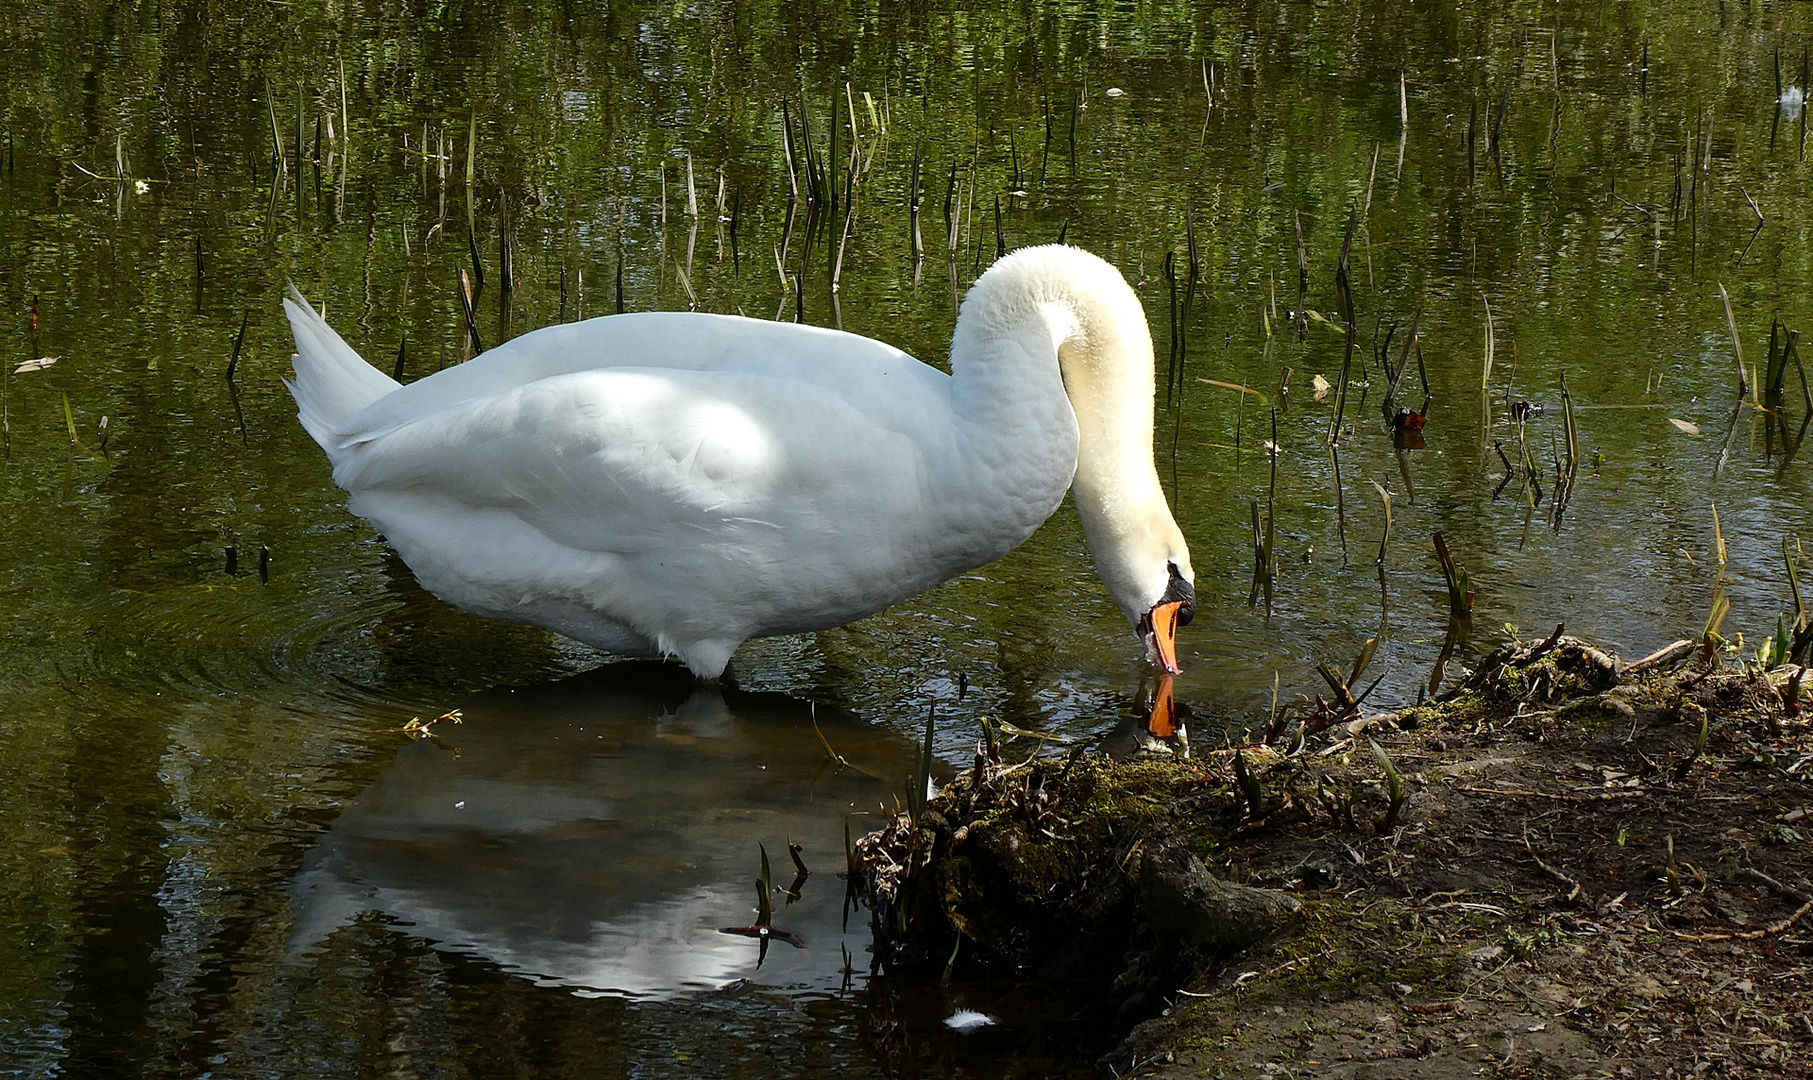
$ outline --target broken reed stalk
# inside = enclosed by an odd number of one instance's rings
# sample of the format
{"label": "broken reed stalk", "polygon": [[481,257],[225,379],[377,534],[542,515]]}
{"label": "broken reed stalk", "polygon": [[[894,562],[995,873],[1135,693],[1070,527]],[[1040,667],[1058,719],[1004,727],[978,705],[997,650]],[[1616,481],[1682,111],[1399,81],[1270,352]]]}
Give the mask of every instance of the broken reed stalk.
{"label": "broken reed stalk", "polygon": [[1503,126],[1508,112],[1508,104],[1510,93],[1510,88],[1506,87],[1501,96],[1496,119],[1493,126],[1490,139],[1490,151],[1492,158],[1496,161],[1500,160],[1500,150]]}
{"label": "broken reed stalk", "polygon": [[[1470,618],[1463,620],[1449,617],[1441,649],[1433,665],[1426,688],[1428,695],[1435,696],[1441,687],[1446,666],[1461,643],[1470,636],[1471,626]],[[1449,697],[1465,689],[1467,682],[1462,682],[1458,687],[1442,697]],[[1419,702],[1425,688],[1419,687]]]}
{"label": "broken reed stalk", "polygon": [[341,123],[339,137],[346,142],[346,146],[341,155],[343,159],[350,154],[350,124],[348,102],[347,83],[343,56],[338,56],[337,60]]}
{"label": "broken reed stalk", "polygon": [[[1751,390],[1752,383],[1744,356],[1740,336],[1736,327],[1734,314],[1727,292],[1721,281],[1718,287],[1727,317],[1728,325],[1732,338],[1739,380],[1738,399],[1742,400],[1745,394]],[[1753,401],[1754,405],[1760,406],[1760,401]]]}
{"label": "broken reed stalk", "polygon": [[1526,417],[1519,417],[1517,421],[1518,429],[1517,435],[1519,454],[1519,466],[1522,472],[1524,484],[1522,491],[1526,498],[1526,506],[1532,510],[1542,501],[1544,494],[1539,481],[1539,472],[1527,442],[1526,427]]}
{"label": "broken reed stalk", "polygon": [[1712,504],[1711,509],[1714,528],[1716,567],[1708,615],[1699,638],[1701,660],[1710,660],[1725,641],[1719,633],[1731,607],[1731,602],[1725,590],[1727,582],[1725,573],[1728,553],[1716,504]]}
{"label": "broken reed stalk", "polygon": [[1233,769],[1243,808],[1249,823],[1260,821],[1264,816],[1264,798],[1263,789],[1257,778],[1253,776],[1247,765],[1242,752],[1236,748],[1234,756]]}
{"label": "broken reed stalk", "polygon": [[474,187],[475,169],[476,113],[470,117],[465,170],[465,204],[468,230],[469,256],[473,270],[473,278],[481,289],[486,279],[476,239],[476,216]]}
{"label": "broken reed stalk", "polygon": [[1792,596],[1795,606],[1797,627],[1809,625],[1813,620],[1809,615],[1800,586],[1797,563],[1794,553],[1797,544],[1788,536],[1784,535],[1782,542],[1782,549]]}
{"label": "broken reed stalk", "polygon": [[471,200],[468,198],[466,207],[467,211],[468,227],[469,259],[472,265],[473,276],[480,288],[484,284],[485,276],[479,251],[476,241],[476,229],[475,218]]}
{"label": "broken reed stalk", "polygon": [[730,206],[729,237],[731,249],[733,266],[733,273],[740,272],[739,229],[741,219],[740,212],[742,190],[739,186],[733,193]]}
{"label": "broken reed stalk", "polygon": [[1039,172],[1039,181],[1042,186],[1047,178],[1047,171],[1052,134],[1053,115],[1048,92],[1043,97],[1042,101],[1044,125],[1044,131]]}
{"label": "broken reed stalk", "polygon": [[1276,574],[1274,560],[1275,523],[1274,516],[1278,450],[1277,445],[1277,409],[1272,409],[1272,441],[1267,446],[1271,464],[1265,520],[1261,520],[1258,500],[1251,501],[1251,523],[1255,562],[1253,584],[1249,596],[1249,608],[1256,607],[1260,596],[1264,597],[1267,615],[1271,615]]}
{"label": "broken reed stalk", "polygon": [[837,210],[837,189],[829,174],[829,168],[834,167],[839,160],[838,145],[840,105],[834,93],[831,99],[831,120],[829,126],[829,147],[825,177],[827,193],[826,205],[829,210],[833,211]]}
{"label": "broken reed stalk", "polygon": [[461,268],[459,280],[459,295],[472,357],[481,354],[483,349],[476,322],[472,283],[465,270]]}
{"label": "broken reed stalk", "polygon": [[1388,628],[1388,615],[1382,608],[1381,621],[1378,632],[1363,643],[1349,674],[1344,675],[1324,662],[1318,662],[1315,668],[1333,693],[1333,702],[1323,702],[1318,693],[1316,710],[1303,722],[1299,735],[1303,738],[1316,734],[1336,724],[1357,718],[1363,702],[1384,680],[1383,674],[1364,691],[1356,695],[1353,690],[1374,658],[1379,644],[1384,638]]}
{"label": "broken reed stalk", "polygon": [[1294,317],[1297,326],[1298,342],[1307,340],[1308,318],[1306,310],[1309,285],[1309,276],[1306,246],[1301,226],[1300,212],[1293,212],[1293,218],[1298,244],[1299,295]]}
{"label": "broken reed stalk", "polygon": [[1377,169],[1381,147],[1376,141],[1369,174],[1364,211],[1364,217],[1369,219],[1370,209],[1372,203],[1376,181]]}
{"label": "broken reed stalk", "polygon": [[763,844],[757,842],[760,853],[760,869],[756,885],[758,897],[758,913],[755,926],[767,926],[772,920],[772,877],[770,863]]}
{"label": "broken reed stalk", "polygon": [[1350,202],[1350,215],[1345,232],[1343,248],[1337,264],[1336,283],[1337,300],[1346,332],[1343,366],[1337,386],[1328,439],[1330,446],[1338,445],[1351,373],[1351,365],[1357,342],[1357,328],[1355,324],[1355,311],[1349,271],[1352,239],[1357,217],[1357,207]]}
{"label": "broken reed stalk", "polygon": [[1264,742],[1268,745],[1276,743],[1283,734],[1287,721],[1287,716],[1279,707],[1281,687],[1281,671],[1275,671],[1272,699],[1265,732]]}
{"label": "broken reed stalk", "polygon": [[304,90],[300,81],[297,85],[297,106],[294,149],[295,159],[297,165],[298,195],[299,201],[301,194],[301,183],[304,171],[304,157],[303,153],[304,139]]}
{"label": "broken reed stalk", "polygon": [[1440,531],[1433,533],[1433,541],[1438,560],[1443,573],[1447,591],[1450,618],[1456,620],[1470,620],[1475,597],[1470,585],[1470,579],[1466,571],[1455,559]]}
{"label": "broken reed stalk", "polygon": [[[1784,356],[1794,364],[1803,393],[1803,418],[1798,432],[1794,437],[1791,451],[1784,456],[1783,469],[1790,462],[1807,437],[1809,425],[1813,425],[1813,387],[1809,383],[1805,369],[1800,360],[1797,347],[1798,331],[1787,331],[1784,325],[1785,337]],[[1787,438],[1785,413],[1782,418],[1784,442]]]}
{"label": "broken reed stalk", "polygon": [[1488,297],[1481,297],[1485,310],[1485,334],[1481,389],[1489,391],[1491,375],[1495,357],[1495,331]]}
{"label": "broken reed stalk", "polygon": [[1772,318],[1766,360],[1765,372],[1761,390],[1761,399],[1766,418],[1765,427],[1765,459],[1773,458],[1775,437],[1779,428],[1783,440],[1783,452],[1787,452],[1789,438],[1783,416],[1785,403],[1785,383],[1787,371],[1787,354],[1782,342],[1784,328],[1778,317]]}
{"label": "broken reed stalk", "polygon": [[908,793],[908,803],[911,819],[916,825],[924,811],[929,797],[932,771],[936,705],[934,701],[929,708],[922,742],[916,760],[912,787]]}
{"label": "broken reed stalk", "polygon": [[1273,409],[1271,417],[1271,440],[1267,506],[1266,545],[1268,568],[1266,587],[1266,600],[1268,615],[1271,610],[1273,585],[1276,575],[1273,559],[1275,551],[1275,506],[1277,471],[1277,463],[1280,452],[1278,444],[1277,412]]}
{"label": "broken reed stalk", "polygon": [[1254,554],[1254,571],[1252,587],[1249,592],[1249,608],[1256,608],[1260,596],[1270,578],[1270,561],[1264,538],[1264,532],[1258,499],[1250,501],[1252,542]]}
{"label": "broken reed stalk", "polygon": [[508,197],[503,197],[499,203],[499,228],[500,284],[502,291],[507,293],[514,290],[513,241],[512,222],[510,215]]}
{"label": "broken reed stalk", "polygon": [[912,256],[915,262],[923,258],[924,251],[921,226],[921,187],[923,140],[923,132],[916,139],[910,179],[909,196],[910,222],[911,235],[910,239]]}
{"label": "broken reed stalk", "polygon": [[[1691,771],[1693,764],[1703,756],[1709,738],[1710,712],[1700,708],[1700,725],[1695,743],[1690,753],[1674,770],[1673,776],[1676,781],[1684,780]],[[1669,850],[1672,857],[1672,837]]]}
{"label": "broken reed stalk", "polygon": [[1414,349],[1418,363],[1420,384],[1423,392],[1423,397],[1419,411],[1426,418],[1429,414],[1433,398],[1427,373],[1424,357],[1420,343],[1420,337],[1416,332],[1417,328],[1416,321],[1420,321],[1420,309],[1417,320],[1413,322],[1410,344]]}
{"label": "broken reed stalk", "polygon": [[1371,482],[1380,495],[1384,509],[1384,524],[1375,563],[1383,568],[1388,543],[1392,527],[1392,508],[1391,493],[1374,479]]}
{"label": "broken reed stalk", "polygon": [[1338,536],[1341,546],[1343,567],[1348,564],[1348,544],[1345,527],[1344,483],[1342,477],[1339,459],[1339,445],[1331,443],[1328,448],[1331,460],[1331,472],[1336,498]]}
{"label": "broken reed stalk", "polygon": [[1802,667],[1784,696],[1790,716],[1798,714],[1799,684],[1813,649],[1813,614],[1807,609],[1799,581],[1797,552],[1799,548],[1798,541],[1784,534],[1782,542],[1782,551],[1795,610],[1794,620],[1786,635],[1786,648],[1780,650],[1782,662],[1792,662]]}
{"label": "broken reed stalk", "polygon": [[1740,268],[1759,235],[1768,222],[1756,202],[1748,193],[1744,185],[1740,184],[1740,191],[1757,217],[1757,224],[1750,235],[1749,239],[1734,265],[1734,269]]}
{"label": "broken reed stalk", "polygon": [[1376,832],[1383,834],[1391,831],[1397,824],[1402,808],[1407,800],[1407,792],[1402,778],[1391,759],[1376,741],[1368,740],[1368,744],[1375,757],[1380,763],[1386,775],[1389,804],[1385,815],[1374,822]]}
{"label": "broken reed stalk", "polygon": [[1169,304],[1169,352],[1166,377],[1166,410],[1171,408],[1173,391],[1176,384],[1181,335],[1179,325],[1179,301],[1177,281],[1175,252],[1167,250],[1163,264],[1162,271],[1167,284]]}
{"label": "broken reed stalk", "polygon": [[1477,170],[1477,126],[1479,101],[1477,88],[1469,104],[1469,115],[1466,132],[1466,142],[1468,154],[1469,187],[1475,182]]}
{"label": "broken reed stalk", "polygon": [[1713,479],[1716,484],[1722,473],[1722,469],[1729,459],[1735,444],[1735,438],[1740,421],[1747,404],[1740,395],[1739,399],[1734,402],[1732,415],[1727,427],[1727,432],[1714,466]]}
{"label": "broken reed stalk", "polygon": [[844,202],[844,213],[831,271],[831,290],[834,296],[841,290],[841,274],[847,243],[854,218],[854,201],[848,192]]}
{"label": "broken reed stalk", "polygon": [[800,195],[798,171],[793,150],[790,109],[787,98],[783,97],[781,102],[783,113],[782,136],[783,150],[789,176],[790,195],[792,202],[798,202]]}
{"label": "broken reed stalk", "polygon": [[472,112],[469,118],[469,127],[465,167],[465,185],[469,192],[475,181],[476,112]]}
{"label": "broken reed stalk", "polygon": [[277,177],[286,170],[286,166],[279,127],[274,108],[274,91],[267,77],[266,86],[267,110],[270,122],[273,144],[271,163],[274,185]]}
{"label": "broken reed stalk", "polygon": [[[1418,339],[1421,312],[1420,307],[1413,316],[1395,371],[1389,361],[1388,353],[1382,356],[1388,375],[1388,388],[1381,406],[1388,432],[1392,429],[1396,413],[1398,393],[1404,376],[1407,371],[1411,352]],[[1418,346],[1417,351],[1420,369],[1421,365],[1421,354]],[[1427,383],[1425,374],[1424,380],[1425,394],[1427,399]]]}
{"label": "broken reed stalk", "polygon": [[1193,205],[1186,201],[1186,250],[1188,261],[1188,274],[1179,315],[1176,373],[1177,391],[1180,395],[1183,388],[1187,357],[1189,327],[1192,320],[1194,297],[1201,279],[1201,266],[1200,253],[1193,223]]}
{"label": "broken reed stalk", "polygon": [[947,246],[949,259],[954,260],[959,249],[959,231],[960,205],[956,201],[959,195],[958,178],[958,164],[953,160],[950,170],[944,207],[944,217],[947,228]]}
{"label": "broken reed stalk", "polygon": [[[1551,505],[1553,527],[1559,530],[1578,473],[1580,454],[1575,414],[1563,371],[1560,377],[1560,396],[1563,410],[1565,446],[1558,454],[1555,464],[1554,490]],[[1535,482],[1533,473],[1529,480],[1533,486]]]}
{"label": "broken reed stalk", "polygon": [[680,283],[688,299],[690,308],[697,311],[700,307],[699,300],[691,284],[685,266],[676,258],[672,260]]}
{"label": "broken reed stalk", "polygon": [[235,337],[228,365],[226,371],[226,380],[229,384],[233,382],[241,354],[246,330],[249,320],[249,313],[242,313],[242,320],[241,325]]}
{"label": "broken reed stalk", "polygon": [[808,203],[823,206],[827,200],[827,186],[823,170],[810,135],[809,113],[803,92],[800,121],[800,145],[803,158]]}
{"label": "broken reed stalk", "polygon": [[852,159],[859,161],[862,157],[862,148],[858,127],[857,112],[854,104],[852,88],[850,82],[845,83],[845,95],[850,133]]}

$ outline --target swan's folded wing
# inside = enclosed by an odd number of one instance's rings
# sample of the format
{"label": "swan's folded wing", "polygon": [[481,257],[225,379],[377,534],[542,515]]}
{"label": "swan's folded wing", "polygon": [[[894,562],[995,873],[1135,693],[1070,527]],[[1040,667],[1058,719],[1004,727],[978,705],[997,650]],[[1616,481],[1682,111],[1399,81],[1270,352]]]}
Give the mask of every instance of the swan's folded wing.
{"label": "swan's folded wing", "polygon": [[923,496],[921,443],[928,420],[908,406],[882,418],[812,384],[757,375],[621,369],[575,373],[537,381],[487,400],[464,402],[365,438],[352,430],[335,479],[350,492],[406,491],[474,508],[507,509],[560,543],[594,551],[643,552],[678,543],[712,542],[759,531],[848,529],[861,533],[874,518],[914,504]]}
{"label": "swan's folded wing", "polygon": [[492,400],[538,381],[587,372],[640,369],[658,373],[712,372],[722,376],[753,375],[838,387],[892,377],[922,384],[933,373],[893,346],[845,332],[806,325],[691,312],[641,312],[548,326],[503,343],[477,357],[380,396],[349,422],[337,445],[382,434],[435,412],[477,401]]}

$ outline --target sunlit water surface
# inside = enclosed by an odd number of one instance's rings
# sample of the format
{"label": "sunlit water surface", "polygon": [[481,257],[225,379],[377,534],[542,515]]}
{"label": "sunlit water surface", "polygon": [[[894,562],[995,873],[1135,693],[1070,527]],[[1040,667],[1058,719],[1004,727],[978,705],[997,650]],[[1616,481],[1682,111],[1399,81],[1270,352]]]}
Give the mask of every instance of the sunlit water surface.
{"label": "sunlit water surface", "polygon": [[[1449,604],[1430,535],[1442,531],[1477,593],[1463,663],[1508,633],[1568,628],[1632,656],[1703,628],[1725,540],[1729,637],[1753,647],[1792,606],[1782,542],[1807,530],[1808,462],[1787,458],[1772,408],[1796,435],[1808,404],[1792,362],[1772,404],[1770,325],[1810,326],[1805,90],[1809,16],[1803,5],[1446,7],[1350,4],[1024,5],[993,15],[809,4],[673,8],[206,6],[7,5],[0,13],[0,340],[5,450],[0,459],[0,956],[0,1072],[82,1076],[1089,1075],[1108,1040],[1090,1005],[1017,984],[921,986],[870,978],[865,911],[843,918],[842,845],[904,799],[915,737],[935,704],[942,760],[967,760],[983,714],[1072,739],[1102,734],[1131,713],[1140,673],[1135,643],[1096,579],[1068,508],[1011,557],[846,630],[747,645],[733,692],[697,695],[676,668],[616,664],[541,632],[471,619],[426,596],[371,529],[350,517],[279,382],[290,349],[277,301],[294,281],[371,360],[412,380],[462,357],[457,273],[485,265],[476,318],[484,342],[617,308],[707,309],[844,326],[939,362],[961,293],[998,250],[1065,237],[1119,264],[1146,301],[1162,368],[1178,373],[1158,412],[1160,465],[1193,548],[1201,600],[1178,688],[1200,743],[1318,688],[1317,662],[1345,668],[1386,616],[1372,703],[1413,702],[1427,685]],[[1395,453],[1379,406],[1415,319],[1422,345],[1396,402],[1428,411],[1427,449]],[[775,905],[770,942],[722,930],[753,925],[762,850],[777,888],[795,879],[790,841],[811,873]],[[1336,423],[1344,347],[1336,279],[1348,226],[1357,341]],[[1252,604],[1254,504],[1275,532],[1272,606]],[[791,197],[808,145],[839,191],[825,214]],[[1557,499],[1565,378],[1580,446],[1571,493]],[[967,1036],[941,1022],[961,1006],[1001,1021]],[[502,289],[499,234],[508,218],[515,284]],[[1504,475],[1527,447],[1540,490]],[[924,260],[912,249],[916,157]],[[400,729],[456,710],[423,740]],[[1512,404],[1544,406],[1519,428]]]}

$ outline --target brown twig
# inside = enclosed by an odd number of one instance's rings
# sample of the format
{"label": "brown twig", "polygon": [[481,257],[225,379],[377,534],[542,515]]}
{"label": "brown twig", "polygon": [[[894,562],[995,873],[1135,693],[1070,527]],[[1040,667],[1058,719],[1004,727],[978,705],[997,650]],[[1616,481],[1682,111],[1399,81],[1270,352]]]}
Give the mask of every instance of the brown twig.
{"label": "brown twig", "polygon": [[1738,875],[1762,884],[1777,894],[1791,901],[1805,903],[1813,898],[1801,890],[1783,883],[1753,867],[1744,867],[1738,871]]}
{"label": "brown twig", "polygon": [[1590,795],[1575,795],[1551,793],[1525,789],[1496,789],[1451,785],[1451,790],[1464,793],[1475,794],[1520,797],[1542,798],[1560,801],[1581,802],[1591,802],[1644,797],[1649,793],[1645,790],[1627,790],[1598,793]]}
{"label": "brown twig", "polygon": [[1660,649],[1655,652],[1624,667],[1624,671],[1628,673],[1662,667],[1691,655],[1698,643],[1688,639],[1682,639]]}
{"label": "brown twig", "polygon": [[1693,935],[1670,929],[1668,933],[1680,940],[1705,943],[1738,940],[1748,941],[1759,940],[1765,937],[1784,932],[1813,910],[1813,899],[1810,899],[1789,916],[1769,926],[1756,930],[1736,932],[1718,932],[1706,934]]}
{"label": "brown twig", "polygon": [[1546,863],[1536,852],[1526,831],[1524,838],[1524,845],[1537,866],[1541,870],[1549,877],[1560,884],[1568,886],[1570,890],[1564,899],[1571,901],[1578,899],[1591,902],[1582,885],[1576,880]]}

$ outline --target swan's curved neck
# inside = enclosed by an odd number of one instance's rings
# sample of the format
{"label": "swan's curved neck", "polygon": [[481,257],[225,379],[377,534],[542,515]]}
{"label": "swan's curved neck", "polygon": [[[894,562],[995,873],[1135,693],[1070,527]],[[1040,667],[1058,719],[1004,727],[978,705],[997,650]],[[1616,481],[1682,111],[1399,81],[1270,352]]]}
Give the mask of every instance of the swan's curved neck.
{"label": "swan's curved neck", "polygon": [[1188,555],[1167,504],[1153,460],[1154,361],[1151,337],[1138,297],[1110,264],[1070,249],[1048,248],[1024,253],[983,275],[966,299],[951,355],[959,411],[998,426],[992,443],[1003,456],[1023,455],[1049,463],[1053,457],[1071,457],[1060,469],[1071,489],[1102,578],[1131,619],[1137,605],[1149,605],[1154,550],[1160,567],[1174,550],[1177,567],[1188,575]]}

